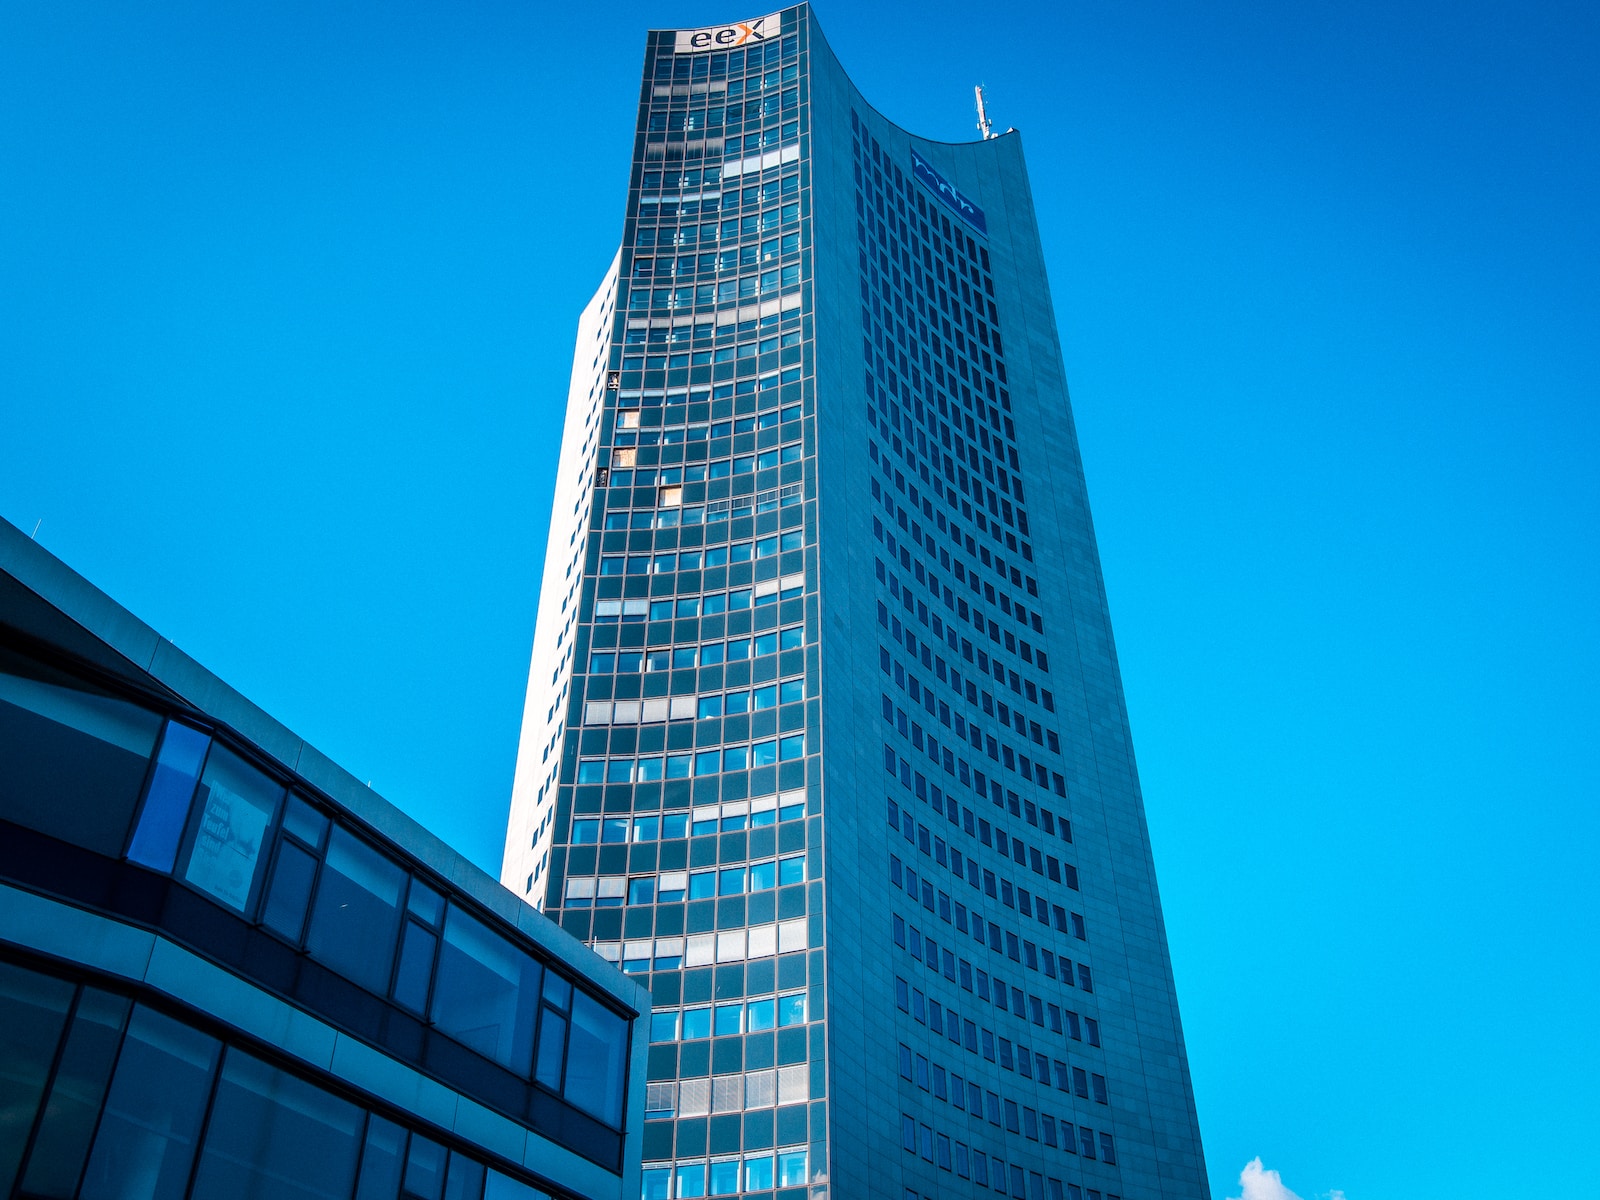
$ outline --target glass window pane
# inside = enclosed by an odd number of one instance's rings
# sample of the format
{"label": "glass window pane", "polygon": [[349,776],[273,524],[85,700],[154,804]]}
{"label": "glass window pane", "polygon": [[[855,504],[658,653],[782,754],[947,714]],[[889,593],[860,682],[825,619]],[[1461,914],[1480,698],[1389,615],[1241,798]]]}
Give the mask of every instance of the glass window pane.
{"label": "glass window pane", "polygon": [[750,1191],[769,1190],[773,1185],[773,1158],[769,1155],[749,1157],[745,1160],[745,1190]]}
{"label": "glass window pane", "polygon": [[408,893],[407,904],[408,911],[430,925],[439,926],[444,914],[444,898],[441,893],[413,877]]}
{"label": "glass window pane", "polygon": [[803,1186],[806,1182],[806,1151],[802,1150],[779,1153],[777,1157],[778,1171],[777,1187]]}
{"label": "glass window pane", "polygon": [[678,1166],[676,1174],[677,1185],[675,1195],[681,1200],[694,1200],[705,1195],[705,1163]]}
{"label": "glass window pane", "polygon": [[481,1200],[485,1181],[485,1169],[483,1165],[462,1154],[451,1151],[445,1191],[445,1200]]}
{"label": "glass window pane", "polygon": [[319,812],[299,796],[291,794],[286,804],[284,816],[284,828],[313,848],[320,850],[329,826],[329,818]]}
{"label": "glass window pane", "polygon": [[44,1088],[75,990],[72,984],[23,968],[0,963],[0,1195],[9,1193],[43,1095]]}
{"label": "glass window pane", "polygon": [[537,961],[453,904],[448,913],[432,1003],[432,1020],[445,1033],[523,1076],[530,1070],[533,1047],[533,1024],[542,971]]}
{"label": "glass window pane", "polygon": [[417,1197],[421,1200],[440,1200],[443,1189],[447,1160],[447,1152],[445,1147],[419,1135],[412,1135],[407,1160],[404,1183],[404,1191],[408,1197]]}
{"label": "glass window pane", "polygon": [[407,1130],[376,1115],[369,1117],[366,1139],[360,1166],[360,1180],[356,1193],[356,1200],[396,1200],[402,1179]]}
{"label": "glass window pane", "polygon": [[286,840],[281,843],[262,917],[265,924],[299,945],[316,870],[316,858],[296,845]]}
{"label": "glass window pane", "polygon": [[200,815],[194,827],[184,879],[240,912],[248,911],[269,831],[285,788],[224,747],[216,744],[210,752],[197,794]]}
{"label": "glass window pane", "polygon": [[399,866],[343,828],[334,827],[314,906],[307,947],[311,954],[351,980],[381,995],[388,994],[400,918],[401,889],[407,877]]}
{"label": "glass window pane", "polygon": [[762,863],[754,864],[750,867],[750,891],[768,890],[775,886],[776,874],[776,864],[773,860]]}
{"label": "glass window pane", "polygon": [[779,1022],[780,1026],[787,1026],[804,1023],[806,1018],[806,998],[804,992],[780,997],[778,1001]]}
{"label": "glass window pane", "polygon": [[219,1046],[218,1041],[149,1009],[136,1006],[121,1051],[80,1194],[83,1200],[176,1200],[185,1193]]}
{"label": "glass window pane", "polygon": [[429,984],[432,978],[437,940],[435,935],[416,922],[407,922],[403,938],[400,959],[396,974],[394,997],[398,1002],[416,1012],[421,1013],[426,1011]]}
{"label": "glass window pane", "polygon": [[743,1003],[718,1005],[715,1011],[715,1033],[719,1036],[738,1034],[743,1032]]}
{"label": "glass window pane", "polygon": [[535,1075],[537,1081],[551,1089],[560,1092],[561,1070],[566,1038],[566,1019],[552,1009],[545,1006],[541,1011],[539,1031],[538,1056]]}
{"label": "glass window pane", "polygon": [[23,1190],[39,1196],[66,1198],[75,1194],[131,1004],[127,998],[92,989],[85,989],[78,1004],[29,1160]]}
{"label": "glass window pane", "polygon": [[564,1094],[569,1102],[615,1128],[621,1127],[628,1035],[628,1023],[581,989],[573,994],[572,1021]]}
{"label": "glass window pane", "polygon": [[73,678],[6,650],[0,650],[0,808],[9,820],[114,857],[122,854],[162,721],[160,715],[93,690]]}
{"label": "glass window pane", "polygon": [[751,1002],[748,1006],[748,1030],[753,1032],[773,1029],[776,1022],[775,1013],[775,1001],[770,999]]}
{"label": "glass window pane", "polygon": [[738,1158],[711,1163],[708,1194],[713,1196],[733,1194],[739,1190],[738,1184],[740,1164]]}
{"label": "glass window pane", "polygon": [[641,1194],[642,1200],[668,1200],[670,1190],[671,1168],[647,1168],[642,1173],[642,1183]]}
{"label": "glass window pane", "polygon": [[213,1106],[192,1196],[197,1200],[231,1200],[236,1197],[267,1196],[313,1200],[346,1200],[354,1184],[364,1114],[359,1107],[294,1076],[233,1049],[227,1054]]}
{"label": "glass window pane", "polygon": [[142,811],[128,853],[130,859],[157,870],[169,872],[173,869],[204,758],[210,743],[209,735],[176,722],[168,721]]}
{"label": "glass window pane", "polygon": [[711,1011],[709,1007],[700,1007],[683,1010],[683,1040],[695,1040],[709,1037],[711,1032]]}

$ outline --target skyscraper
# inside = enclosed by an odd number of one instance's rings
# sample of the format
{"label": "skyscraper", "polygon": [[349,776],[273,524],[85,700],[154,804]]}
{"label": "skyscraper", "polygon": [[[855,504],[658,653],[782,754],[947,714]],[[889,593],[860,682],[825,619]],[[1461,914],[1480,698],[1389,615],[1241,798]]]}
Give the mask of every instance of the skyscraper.
{"label": "skyscraper", "polygon": [[754,1193],[778,1199],[1009,1195],[1021,1200],[1198,1197],[1207,1193],[1201,1147],[1121,685],[1020,135],[952,145],[916,138],[873,111],[832,55],[809,8],[802,6],[727,26],[649,34],[621,249],[580,322],[502,879],[652,989],[643,1179],[645,1200]]}

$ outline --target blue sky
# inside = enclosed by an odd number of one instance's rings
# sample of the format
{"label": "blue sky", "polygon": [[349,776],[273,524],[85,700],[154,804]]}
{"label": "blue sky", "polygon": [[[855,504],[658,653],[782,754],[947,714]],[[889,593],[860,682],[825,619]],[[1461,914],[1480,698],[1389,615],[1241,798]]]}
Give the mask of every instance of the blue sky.
{"label": "blue sky", "polygon": [[[1597,224],[1600,16],[1591,4],[1303,4],[821,5],[820,19],[841,59],[882,112],[932,138],[972,137],[971,84],[986,80],[997,124],[1023,130],[1104,559],[1214,1191],[1234,1197],[1243,1165],[1257,1155],[1303,1198],[1600,1192],[1597,907],[1600,565],[1600,228]],[[0,8],[0,512],[258,702],[492,871],[498,866],[574,323],[618,241],[644,29],[757,15],[719,5],[296,2],[250,5],[12,0]]]}

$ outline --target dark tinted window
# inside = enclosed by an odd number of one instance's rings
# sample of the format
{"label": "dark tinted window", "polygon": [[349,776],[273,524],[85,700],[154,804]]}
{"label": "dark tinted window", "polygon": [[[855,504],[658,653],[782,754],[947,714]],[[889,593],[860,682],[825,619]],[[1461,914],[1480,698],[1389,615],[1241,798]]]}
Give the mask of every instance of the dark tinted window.
{"label": "dark tinted window", "polygon": [[216,1040],[143,1007],[134,1010],[81,1190],[82,1200],[123,1200],[130,1195],[145,1200],[176,1200],[185,1193],[218,1049]]}
{"label": "dark tinted window", "polygon": [[530,1072],[541,970],[536,960],[454,905],[449,908],[434,990],[431,1019],[444,1032],[525,1077]]}
{"label": "dark tinted window", "polygon": [[238,1197],[270,1196],[311,1200],[346,1200],[354,1183],[364,1113],[354,1105],[308,1083],[235,1050],[230,1050],[219,1082],[192,1196],[197,1200],[233,1200]]}
{"label": "dark tinted window", "polygon": [[568,1051],[564,1092],[568,1101],[614,1127],[621,1125],[623,1091],[625,1081],[628,1023],[581,990],[573,996],[571,1033]]}
{"label": "dark tinted window", "polygon": [[388,992],[400,916],[400,906],[405,874],[397,865],[339,826],[333,828],[317,894],[307,944],[311,954],[352,980],[382,995]]}
{"label": "dark tinted window", "polygon": [[8,1194],[36,1115],[73,993],[72,985],[0,963],[0,1194]]}
{"label": "dark tinted window", "polygon": [[65,675],[0,648],[0,817],[108,855],[121,855],[161,724],[160,716],[122,700],[103,695]]}

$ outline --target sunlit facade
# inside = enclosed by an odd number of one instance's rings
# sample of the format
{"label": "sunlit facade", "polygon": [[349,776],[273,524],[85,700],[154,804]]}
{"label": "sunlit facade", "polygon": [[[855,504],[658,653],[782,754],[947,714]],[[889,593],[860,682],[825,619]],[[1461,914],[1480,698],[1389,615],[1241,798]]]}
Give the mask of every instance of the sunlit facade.
{"label": "sunlit facade", "polygon": [[731,1195],[904,1198],[993,1193],[1029,1200],[1205,1196],[1204,1167],[1128,725],[1019,134],[956,146],[917,139],[880,116],[858,95],[805,6],[726,26],[649,34],[621,248],[579,326],[502,880],[652,991],[641,1183],[643,1200]]}

